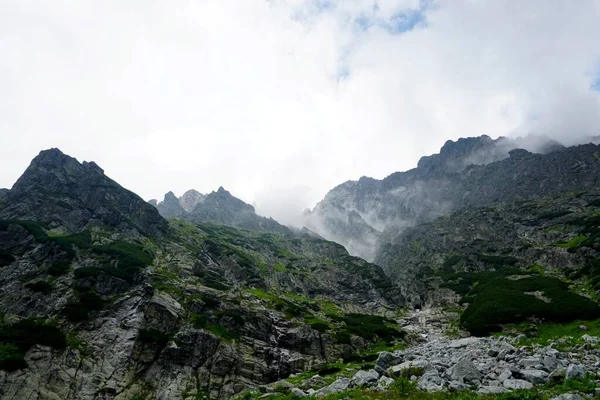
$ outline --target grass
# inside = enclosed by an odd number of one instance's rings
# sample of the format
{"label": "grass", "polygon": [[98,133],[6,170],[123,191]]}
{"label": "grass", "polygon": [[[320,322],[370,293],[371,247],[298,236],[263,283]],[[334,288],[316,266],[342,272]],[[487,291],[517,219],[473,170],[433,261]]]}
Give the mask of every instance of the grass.
{"label": "grass", "polygon": [[[582,336],[586,334],[593,336],[600,336],[600,319],[587,321],[579,320],[566,323],[556,323],[548,322],[537,325],[529,323],[511,324],[506,327],[506,330],[521,333],[525,333],[526,337],[521,340],[519,344],[524,346],[537,344],[542,346],[546,346],[551,342],[557,342],[562,338],[564,344],[558,344],[557,347],[564,347],[575,346],[583,343]],[[585,326],[587,330],[582,330],[579,326]]]}
{"label": "grass", "polygon": [[274,265],[273,268],[276,272],[286,272],[289,270],[282,264],[278,263]]}
{"label": "grass", "polygon": [[575,237],[568,242],[560,242],[555,245],[558,247],[570,249],[577,248],[583,245],[583,243],[587,241],[587,236],[584,236],[580,235]]}
{"label": "grass", "polygon": [[[409,400],[546,400],[560,393],[572,391],[568,385],[563,385],[552,387],[543,387],[539,389],[523,390],[516,390],[508,393],[492,395],[479,395],[469,391],[445,392],[426,392],[418,390],[416,382],[412,382],[406,378],[399,378],[389,387],[387,391],[379,392],[367,389],[361,389],[355,388],[318,398],[324,400],[398,400],[402,399]],[[269,397],[270,400],[297,400],[300,398],[295,396],[288,390],[282,390],[281,392]],[[256,391],[245,393],[235,399],[246,400],[259,399],[262,393]],[[314,400],[315,396],[308,396],[303,399]],[[584,388],[589,389],[588,385]]]}
{"label": "grass", "polygon": [[[371,341],[379,340],[389,343],[397,339],[401,339],[405,337],[405,333],[392,325],[396,322],[380,316],[364,314],[348,314],[341,317],[333,317],[334,321],[343,322],[345,325],[341,332],[342,336],[345,333],[355,335]],[[343,338],[338,336],[341,340]]]}

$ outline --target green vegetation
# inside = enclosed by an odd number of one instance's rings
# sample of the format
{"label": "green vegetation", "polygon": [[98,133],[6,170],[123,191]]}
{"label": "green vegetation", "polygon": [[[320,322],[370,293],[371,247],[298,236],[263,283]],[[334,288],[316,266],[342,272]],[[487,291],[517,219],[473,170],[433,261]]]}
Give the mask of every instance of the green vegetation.
{"label": "green vegetation", "polygon": [[314,315],[309,313],[304,313],[303,317],[307,325],[309,325],[311,328],[323,333],[329,330],[331,330],[331,326],[327,322],[322,319],[319,318]]}
{"label": "green vegetation", "polygon": [[44,243],[48,241],[48,237],[44,230],[44,229],[48,227],[44,224],[36,221],[22,220],[0,220],[0,230],[6,230],[10,224],[18,225],[22,227],[28,231],[33,237],[34,235],[35,240],[41,243]]}
{"label": "green vegetation", "polygon": [[42,293],[44,294],[48,294],[52,292],[53,288],[53,286],[50,282],[46,281],[38,281],[36,282],[31,282],[26,284],[25,287],[33,291]]}
{"label": "green vegetation", "polygon": [[[343,336],[344,333],[358,336],[368,340],[374,341],[378,339],[385,342],[390,343],[398,339],[403,339],[407,333],[400,330],[395,327],[395,321],[377,315],[357,314],[348,314],[342,317],[336,316],[332,316],[333,321],[342,322],[346,325],[340,332]],[[338,338],[344,338],[338,334]]]}
{"label": "green vegetation", "polygon": [[63,275],[69,272],[71,264],[71,262],[67,260],[59,260],[54,262],[53,263],[49,268],[47,273],[51,275],[51,276],[55,276],[55,277]]}
{"label": "green vegetation", "polygon": [[155,329],[140,329],[138,337],[138,340],[145,343],[152,343],[157,344],[162,347],[168,343],[171,338],[171,336],[167,334],[161,332]]}
{"label": "green vegetation", "polygon": [[471,303],[461,316],[461,325],[473,334],[482,335],[499,329],[501,324],[520,322],[534,316],[546,321],[561,322],[566,322],[578,319],[594,319],[600,317],[600,308],[592,301],[569,291],[566,284],[555,278],[543,276],[528,276],[515,279],[504,277],[495,278],[474,287],[464,300]]}
{"label": "green vegetation", "polygon": [[18,322],[10,326],[0,326],[0,369],[11,371],[27,367],[24,358],[25,353],[34,345],[38,344],[60,349],[65,348],[67,344],[65,335],[56,327],[37,320],[27,319]]}
{"label": "green vegetation", "polygon": [[581,246],[588,238],[585,236],[576,236],[568,242],[561,242],[557,243],[557,247],[567,248],[568,249],[577,248]]}
{"label": "green vegetation", "polygon": [[5,250],[1,249],[0,250],[0,267],[6,266],[10,264],[15,261],[15,259],[13,255],[9,252]]}
{"label": "green vegetation", "polygon": [[[506,325],[507,332],[522,333],[527,336],[519,342],[520,345],[529,345],[538,344],[542,346],[546,346],[551,342],[558,343],[554,346],[559,349],[564,350],[578,345],[583,344],[582,335],[587,334],[594,336],[600,336],[600,319],[588,321],[578,320],[566,323],[546,322],[538,325],[528,322]],[[581,326],[585,327],[585,331],[581,329]]]}
{"label": "green vegetation", "polygon": [[76,322],[85,321],[89,319],[90,313],[101,310],[104,306],[105,302],[98,294],[92,291],[85,291],[83,292],[76,292],[76,300],[72,300],[67,303],[63,309],[62,313],[69,321]]}
{"label": "green vegetation", "polygon": [[91,247],[91,233],[85,229],[84,231],[77,233],[66,235],[54,236],[48,237],[63,249],[67,254],[71,258],[75,256],[75,252],[72,246],[76,246],[81,249],[87,249]]}
{"label": "green vegetation", "polygon": [[240,338],[238,335],[229,331],[222,325],[209,322],[209,321],[205,315],[194,313],[190,313],[190,320],[193,326],[197,329],[203,329],[207,330],[211,332],[216,336],[228,341]]}
{"label": "green vegetation", "polygon": [[278,263],[273,266],[274,271],[279,272],[286,272],[289,270],[282,264]]}
{"label": "green vegetation", "polygon": [[[568,382],[555,386],[550,385],[538,389],[524,390],[516,390],[508,393],[491,395],[479,395],[469,391],[443,392],[427,392],[418,390],[416,382],[412,382],[407,378],[398,378],[386,391],[381,392],[365,389],[356,388],[325,396],[319,399],[326,400],[408,400],[546,400],[559,394],[575,390],[578,386],[584,388],[583,392],[589,392],[590,384],[578,382]],[[273,396],[269,396],[270,400],[299,400],[288,389],[282,388]],[[236,399],[245,400],[259,399],[262,394],[256,390],[239,395]],[[304,399],[315,400],[315,396],[308,396]]]}

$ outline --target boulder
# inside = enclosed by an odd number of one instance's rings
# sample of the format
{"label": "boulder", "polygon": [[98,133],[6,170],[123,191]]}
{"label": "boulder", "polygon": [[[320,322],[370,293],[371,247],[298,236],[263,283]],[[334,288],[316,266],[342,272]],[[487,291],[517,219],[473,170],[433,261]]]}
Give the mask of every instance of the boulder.
{"label": "boulder", "polygon": [[521,389],[529,389],[533,388],[533,384],[524,380],[518,379],[508,379],[503,382],[503,386],[508,389],[514,389],[512,390]]}
{"label": "boulder", "polygon": [[467,358],[463,358],[456,364],[447,371],[447,375],[453,380],[456,381],[473,382],[481,379],[482,375],[474,364],[471,360]]}
{"label": "boulder", "polygon": [[585,400],[585,398],[577,394],[563,394],[549,399],[552,400]]}
{"label": "boulder", "polygon": [[567,367],[566,374],[566,379],[581,379],[585,378],[586,374],[586,372],[584,368],[580,365],[576,364],[571,364]]}
{"label": "boulder", "polygon": [[379,373],[374,370],[365,371],[361,370],[362,371],[357,372],[352,379],[352,382],[357,386],[364,386],[372,384],[378,381],[379,377]]}
{"label": "boulder", "polygon": [[348,379],[343,377],[338,379],[328,386],[327,386],[316,391],[314,394],[317,397],[321,397],[346,390],[350,387],[351,383]]}
{"label": "boulder", "polygon": [[527,369],[521,371],[521,377],[525,380],[534,384],[541,384],[546,383],[549,379],[549,375],[547,372],[540,370]]}

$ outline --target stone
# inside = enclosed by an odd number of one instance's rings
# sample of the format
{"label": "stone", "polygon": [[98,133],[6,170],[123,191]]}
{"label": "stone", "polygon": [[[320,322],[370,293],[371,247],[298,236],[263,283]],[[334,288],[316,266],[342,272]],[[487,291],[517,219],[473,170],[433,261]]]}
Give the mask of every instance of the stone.
{"label": "stone", "polygon": [[551,400],[586,400],[585,398],[577,394],[563,394],[558,396],[557,396],[550,399]]}
{"label": "stone", "polygon": [[584,368],[580,365],[576,364],[570,364],[567,368],[565,377],[567,378],[565,379],[581,379],[585,378],[586,374],[586,372]]}
{"label": "stone", "polygon": [[447,375],[453,380],[459,381],[472,382],[481,379],[482,375],[474,364],[470,359],[463,358],[456,364],[447,371]]}
{"label": "stone", "polygon": [[389,369],[389,373],[393,376],[397,376],[401,374],[405,370],[413,368],[422,368],[425,370],[430,367],[430,363],[425,360],[414,360],[412,361],[407,361],[402,363],[398,365],[393,366]]}
{"label": "stone", "polygon": [[534,384],[541,384],[546,383],[549,379],[549,375],[547,372],[540,370],[527,369],[520,371],[522,379],[523,379]]}
{"label": "stone", "polygon": [[317,397],[322,397],[331,394],[340,392],[349,388],[351,383],[348,379],[341,377],[343,378],[339,378],[330,385],[320,389],[313,394]]}
{"label": "stone", "polygon": [[555,370],[558,366],[558,360],[555,356],[551,355],[550,355],[543,357],[543,365],[547,371],[551,371]]}
{"label": "stone", "polygon": [[352,382],[357,386],[364,386],[372,384],[378,381],[379,377],[379,373],[374,370],[365,371],[361,370],[356,373],[352,379]]}
{"label": "stone", "polygon": [[468,337],[470,338],[459,339],[451,341],[448,346],[451,348],[456,349],[463,348],[468,346],[477,344],[480,342],[480,338],[474,337]]}
{"label": "stone", "polygon": [[383,390],[387,390],[395,381],[392,377],[381,376],[377,383],[376,390],[383,391]]}
{"label": "stone", "polygon": [[300,389],[295,387],[291,389],[291,393],[295,396],[300,397],[306,397],[308,396],[307,393],[306,393]]}
{"label": "stone", "polygon": [[443,381],[436,371],[427,371],[418,381],[418,389],[426,391],[439,391],[443,389]]}
{"label": "stone", "polygon": [[385,351],[380,353],[375,363],[375,369],[378,373],[382,374],[388,370],[389,368],[402,362],[402,357],[397,356],[389,352]]}
{"label": "stone", "polygon": [[505,369],[498,377],[498,380],[502,382],[512,377],[512,373],[509,369]]}
{"label": "stone", "polygon": [[502,383],[505,388],[516,390],[517,389],[529,389],[533,388],[533,384],[527,381],[519,379],[507,379]]}
{"label": "stone", "polygon": [[509,391],[505,388],[500,386],[480,386],[478,390],[477,389],[477,393],[481,395],[494,394],[500,394],[508,392]]}

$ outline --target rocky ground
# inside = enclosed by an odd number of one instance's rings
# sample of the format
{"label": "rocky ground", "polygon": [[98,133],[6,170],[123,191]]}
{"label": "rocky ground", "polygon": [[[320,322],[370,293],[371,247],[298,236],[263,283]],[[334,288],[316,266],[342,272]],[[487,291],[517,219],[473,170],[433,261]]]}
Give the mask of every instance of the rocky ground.
{"label": "rocky ground", "polygon": [[[413,344],[402,350],[380,352],[372,368],[356,365],[342,371],[333,377],[314,374],[299,380],[293,377],[270,386],[263,386],[260,391],[250,395],[262,398],[276,397],[282,392],[288,392],[297,397],[326,397],[337,393],[342,394],[353,388],[367,388],[384,394],[399,377],[407,378],[415,383],[419,390],[427,392],[447,392],[470,391],[480,395],[493,395],[513,392],[566,381],[588,381],[588,388],[597,380],[600,367],[600,338],[586,334],[582,328],[580,345],[565,350],[560,341],[551,342],[547,345],[521,346],[523,335],[510,336],[450,338],[461,332],[450,329],[450,323],[456,315],[436,308],[422,311],[418,310],[411,313],[400,322],[404,329],[412,333]],[[581,397],[556,397],[562,399],[577,399]],[[600,397],[600,388],[593,393]]]}

